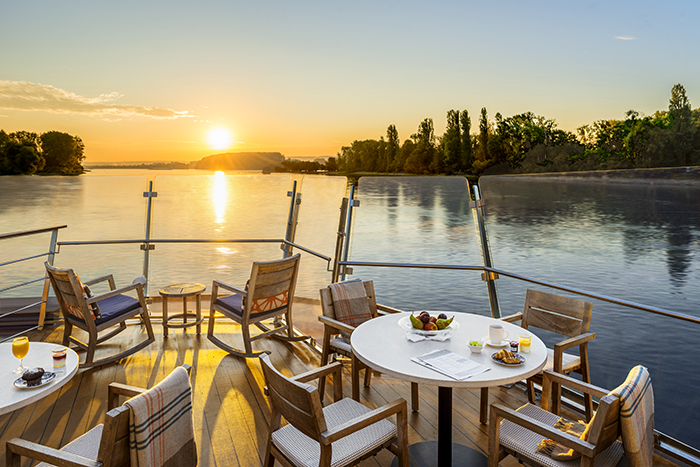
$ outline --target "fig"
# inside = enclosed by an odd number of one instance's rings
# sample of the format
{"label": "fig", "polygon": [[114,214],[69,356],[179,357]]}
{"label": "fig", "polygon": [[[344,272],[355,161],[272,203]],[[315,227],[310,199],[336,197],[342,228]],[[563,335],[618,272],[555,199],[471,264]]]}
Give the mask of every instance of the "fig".
{"label": "fig", "polygon": [[422,321],[418,318],[411,314],[410,316],[410,320],[413,328],[419,329],[423,329],[424,325]]}
{"label": "fig", "polygon": [[422,312],[418,317],[424,324],[428,323],[430,320],[430,315],[426,312]]}
{"label": "fig", "polygon": [[447,319],[447,315],[444,313],[440,313],[437,318],[440,319]]}

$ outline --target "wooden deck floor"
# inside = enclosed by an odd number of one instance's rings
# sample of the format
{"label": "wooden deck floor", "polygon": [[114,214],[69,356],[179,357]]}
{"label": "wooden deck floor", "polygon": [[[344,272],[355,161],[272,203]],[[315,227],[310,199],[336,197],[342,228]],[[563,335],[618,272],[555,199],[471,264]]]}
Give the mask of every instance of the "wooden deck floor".
{"label": "wooden deck floor", "polygon": [[[93,369],[81,370],[64,387],[40,401],[0,417],[0,446],[13,437],[19,437],[53,447],[60,447],[103,421],[106,405],[107,385],[114,381],[141,387],[150,387],[160,381],[176,367],[185,363],[192,365],[191,381],[193,386],[195,435],[201,466],[258,466],[262,464],[262,457],[270,422],[270,412],[267,399],[262,392],[264,381],[259,362],[255,359],[238,359],[215,347],[206,337],[206,325],[202,329],[202,336],[197,336],[193,328],[186,330],[171,330],[168,338],[163,338],[161,325],[155,325],[156,342],[134,355],[115,364]],[[459,389],[453,392],[453,440],[476,450],[486,455],[487,427],[478,422],[479,392]],[[254,342],[254,348],[272,350],[271,358],[275,366],[288,376],[319,367],[319,357],[304,343],[286,344],[269,338]],[[420,386],[420,411],[409,415],[409,443],[437,440],[437,387]],[[373,377],[371,388],[362,388],[362,402],[371,407],[376,407],[399,398],[410,400],[410,384],[383,376]],[[134,324],[121,334],[116,345],[104,344],[97,351],[104,356],[146,335],[141,326]],[[510,389],[500,388],[491,391],[491,399],[515,408],[526,400],[522,389],[515,387]],[[30,341],[61,342],[63,326],[30,335]],[[378,465],[388,466],[394,458],[387,450],[375,457],[363,461],[362,466]],[[232,343],[239,347],[240,327],[233,324],[222,326]],[[349,368],[345,368],[343,386],[346,397],[350,394]],[[503,467],[516,466],[517,462],[510,458],[501,463]],[[5,453],[3,448],[0,452],[0,466],[5,464]]]}

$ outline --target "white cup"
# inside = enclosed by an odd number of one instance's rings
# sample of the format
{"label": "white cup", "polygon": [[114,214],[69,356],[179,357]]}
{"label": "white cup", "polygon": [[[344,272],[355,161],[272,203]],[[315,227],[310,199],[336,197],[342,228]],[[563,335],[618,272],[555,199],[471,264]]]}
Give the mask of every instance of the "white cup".
{"label": "white cup", "polygon": [[506,332],[501,324],[489,324],[489,339],[491,343],[495,344],[499,344],[508,337],[508,333]]}

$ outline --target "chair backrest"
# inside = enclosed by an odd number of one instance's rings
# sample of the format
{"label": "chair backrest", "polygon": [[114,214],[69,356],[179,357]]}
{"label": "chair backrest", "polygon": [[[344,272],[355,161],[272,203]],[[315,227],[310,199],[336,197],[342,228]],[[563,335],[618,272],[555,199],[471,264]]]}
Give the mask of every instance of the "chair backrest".
{"label": "chair backrest", "polygon": [[[105,467],[129,465],[130,461],[130,447],[129,416],[130,408],[126,405],[121,405],[108,411],[105,417],[101,441],[99,447],[97,461],[102,462]],[[189,373],[192,368],[188,365],[182,365]],[[114,399],[115,404],[117,403],[118,395]]]}
{"label": "chair backrest", "polygon": [[526,329],[531,326],[546,330],[552,331],[565,336],[572,337],[580,335],[589,331],[592,311],[592,303],[529,289],[527,289],[521,326]]}
{"label": "chair backrest", "polygon": [[[263,372],[268,389],[273,411],[273,417],[275,412],[282,416],[293,426],[312,439],[320,441],[320,434],[328,429],[326,423],[317,389],[311,385],[294,381],[284,376],[272,366],[268,355],[260,355]],[[273,426],[273,430],[277,428]]]}
{"label": "chair backrest", "polygon": [[[327,287],[319,290],[320,294],[322,311],[323,315],[333,319],[336,319],[331,292],[329,288]],[[365,289],[368,300],[369,307],[373,318],[377,317],[378,315],[375,292],[373,285],[373,281],[363,281],[362,283]]]}
{"label": "chair backrest", "polygon": [[248,294],[245,301],[246,312],[253,316],[257,313],[262,313],[277,310],[280,314],[286,312],[292,305],[300,263],[300,253],[291,257],[280,260],[263,262],[254,262],[252,268],[251,275],[247,285]]}
{"label": "chair backrest", "polygon": [[589,424],[588,435],[588,442],[595,445],[595,450],[598,454],[603,451],[618,439],[621,433],[620,424],[620,401],[618,396],[610,394],[601,397],[598,409]]}
{"label": "chair backrest", "polygon": [[88,323],[92,323],[94,319],[93,315],[88,306],[83,293],[83,289],[77,276],[72,269],[59,269],[45,263],[47,272],[62,313],[65,319],[76,318],[80,319]]}

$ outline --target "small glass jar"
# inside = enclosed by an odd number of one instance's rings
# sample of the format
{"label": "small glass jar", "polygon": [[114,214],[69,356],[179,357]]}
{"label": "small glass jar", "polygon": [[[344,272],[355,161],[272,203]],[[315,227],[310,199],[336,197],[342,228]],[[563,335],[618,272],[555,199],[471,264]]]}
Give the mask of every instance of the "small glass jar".
{"label": "small glass jar", "polygon": [[66,348],[60,347],[52,349],[53,363],[53,368],[61,368],[66,366],[66,362],[67,358]]}
{"label": "small glass jar", "polygon": [[511,341],[510,344],[510,351],[517,354],[519,345],[518,341]]}

